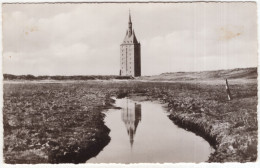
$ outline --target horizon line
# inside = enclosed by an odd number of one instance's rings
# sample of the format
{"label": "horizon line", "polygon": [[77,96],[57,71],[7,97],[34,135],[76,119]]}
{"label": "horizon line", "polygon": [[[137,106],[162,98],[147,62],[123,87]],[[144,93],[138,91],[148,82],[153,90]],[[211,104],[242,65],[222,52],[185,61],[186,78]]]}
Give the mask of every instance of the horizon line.
{"label": "horizon line", "polygon": [[[167,72],[163,72],[159,74],[149,75],[140,75],[143,76],[154,76],[163,74],[172,73],[191,73],[208,72],[219,71],[223,71],[242,69],[251,69],[256,68],[257,70],[258,66],[255,67],[243,67],[224,69],[211,70],[197,71],[181,71]],[[82,74],[66,75],[57,74],[55,75],[41,75],[25,74],[18,74],[6,73],[2,73],[2,75],[7,75],[22,76],[31,75],[36,77],[45,76],[121,76],[117,74],[105,74],[107,75],[103,74],[104,75],[100,74],[98,75],[96,74],[92,74],[86,75],[88,74],[84,75]]]}

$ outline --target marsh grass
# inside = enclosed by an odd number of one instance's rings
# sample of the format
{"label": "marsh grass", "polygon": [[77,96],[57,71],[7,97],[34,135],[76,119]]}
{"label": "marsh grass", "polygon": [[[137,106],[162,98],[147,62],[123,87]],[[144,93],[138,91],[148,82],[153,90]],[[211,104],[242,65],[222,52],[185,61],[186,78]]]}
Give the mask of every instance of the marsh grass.
{"label": "marsh grass", "polygon": [[217,162],[236,161],[243,162],[256,160],[257,132],[257,83],[232,84],[232,81],[229,82],[233,101],[228,101],[225,89],[225,85],[210,85],[198,82],[196,83],[178,82],[174,83],[162,82],[143,82],[133,80],[129,81],[91,81],[67,83],[39,83],[35,84],[29,83],[10,84],[4,83],[4,105],[3,114],[4,136],[4,157],[6,163],[62,163],[66,162],[75,163],[81,163],[98,154],[101,149],[109,142],[109,130],[104,124],[103,119],[106,115],[101,112],[108,108],[113,108],[113,101],[110,97],[116,97],[121,98],[134,93],[139,95],[146,96],[148,100],[159,100],[168,104],[169,116],[177,125],[188,129],[202,136],[210,142],[216,150],[210,157],[208,161]]}

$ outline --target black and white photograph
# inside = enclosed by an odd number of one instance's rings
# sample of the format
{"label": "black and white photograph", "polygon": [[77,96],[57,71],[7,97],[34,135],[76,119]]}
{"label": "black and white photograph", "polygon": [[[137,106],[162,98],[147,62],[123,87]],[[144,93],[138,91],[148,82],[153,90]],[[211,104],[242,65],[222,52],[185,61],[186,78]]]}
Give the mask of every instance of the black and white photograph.
{"label": "black and white photograph", "polygon": [[126,2],[94,2],[44,2],[2,3],[2,107],[2,120],[3,134],[2,139],[3,163],[8,165],[41,164],[77,164],[84,165],[113,163],[131,165],[138,163],[172,163],[258,163],[258,121],[257,116],[258,96],[258,33],[257,2],[252,1],[166,2],[158,1]]}

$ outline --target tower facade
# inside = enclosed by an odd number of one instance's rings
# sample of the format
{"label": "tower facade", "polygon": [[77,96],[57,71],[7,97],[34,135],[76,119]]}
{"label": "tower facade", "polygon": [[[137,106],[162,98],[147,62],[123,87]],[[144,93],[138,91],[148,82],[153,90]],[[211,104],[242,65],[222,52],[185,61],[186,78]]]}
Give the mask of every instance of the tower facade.
{"label": "tower facade", "polygon": [[127,130],[127,133],[129,137],[131,148],[133,145],[134,141],[134,137],[136,133],[139,122],[141,122],[141,118],[142,118],[141,112],[142,108],[141,109],[141,104],[134,103],[132,102],[128,102],[128,100],[127,99],[124,106],[121,110],[121,118],[125,125]]}
{"label": "tower facade", "polygon": [[140,44],[137,40],[134,30],[132,28],[131,16],[129,12],[128,30],[127,31],[123,42],[120,46],[120,75],[123,76],[132,76],[134,77],[141,76],[141,48]]}

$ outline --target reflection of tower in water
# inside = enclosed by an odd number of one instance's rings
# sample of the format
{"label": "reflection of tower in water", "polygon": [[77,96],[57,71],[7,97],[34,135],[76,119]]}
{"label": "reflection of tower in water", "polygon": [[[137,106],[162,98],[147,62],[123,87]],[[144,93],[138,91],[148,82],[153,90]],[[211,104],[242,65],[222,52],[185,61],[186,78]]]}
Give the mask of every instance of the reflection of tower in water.
{"label": "reflection of tower in water", "polygon": [[122,110],[121,115],[123,122],[124,122],[127,129],[127,132],[129,136],[130,140],[131,147],[132,147],[134,140],[134,135],[135,135],[138,124],[141,120],[141,104],[132,103],[132,102],[129,103],[127,99],[126,102],[126,103],[123,109]]}

